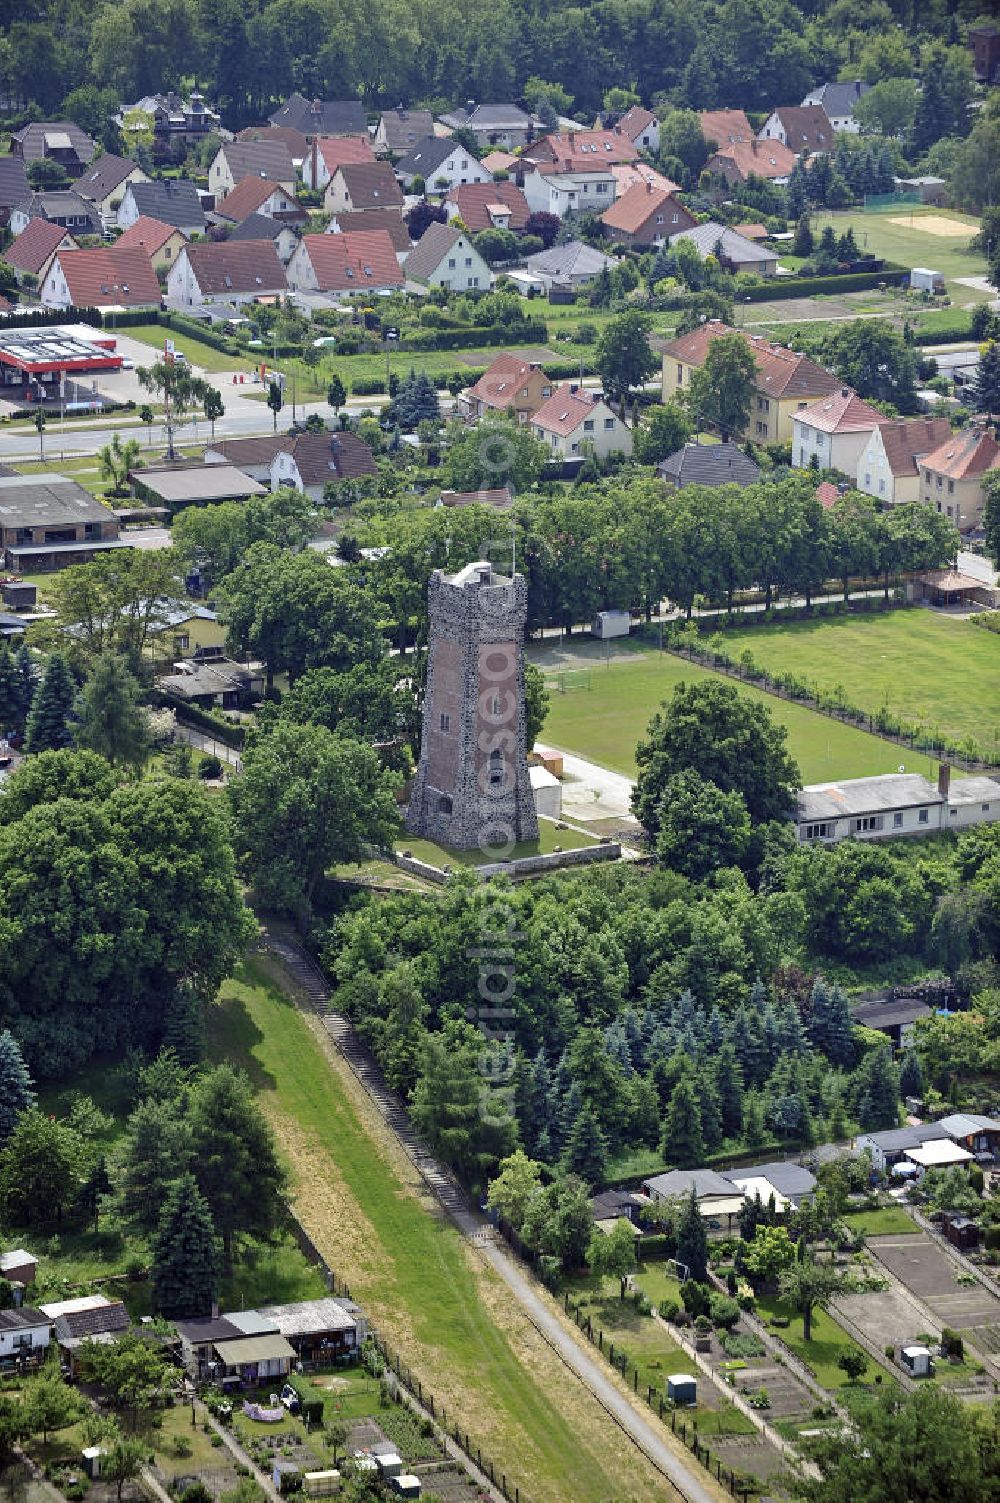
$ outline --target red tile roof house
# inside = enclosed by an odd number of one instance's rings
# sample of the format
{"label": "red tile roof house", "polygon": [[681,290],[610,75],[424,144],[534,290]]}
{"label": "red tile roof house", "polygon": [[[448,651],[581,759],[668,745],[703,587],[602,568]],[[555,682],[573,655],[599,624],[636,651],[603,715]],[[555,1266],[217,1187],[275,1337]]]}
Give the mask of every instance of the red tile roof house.
{"label": "red tile roof house", "polygon": [[567,383],[558,387],[534,414],[530,423],[532,434],[545,444],[553,459],[572,460],[592,454],[600,459],[617,453],[631,455],[633,442],[631,430],[604,401],[600,393],[586,391],[577,385]]}
{"label": "red tile roof house", "polygon": [[836,469],[852,479],[856,476],[858,462],[873,431],[886,421],[885,415],[867,404],[848,387],[843,387],[799,411],[793,416],[792,463],[797,468],[807,469],[814,456],[821,470]]}
{"label": "red tile roof house", "polygon": [[749,142],[734,141],[719,149],[707,162],[705,170],[725,178],[728,183],[745,182],[752,175],[782,184],[787,181],[795,165],[797,154],[777,140],[761,141],[752,138]]}
{"label": "red tile roof house", "polygon": [[459,185],[450,191],[444,201],[449,218],[460,218],[472,234],[490,228],[508,229],[515,232],[524,231],[530,212],[526,198],[516,184],[509,182]]}
{"label": "red tile roof house", "polygon": [[654,154],[659,150],[661,121],[654,113],[640,106],[633,106],[618,121],[618,130],[639,150]]}
{"label": "red tile roof house", "polygon": [[375,162],[376,157],[367,137],[350,136],[346,137],[322,137],[312,141],[303,169],[303,177],[308,187],[317,191],[326,187],[334,173],[341,165],[371,163]]}
{"label": "red tile roof house", "polygon": [[697,221],[671,194],[648,184],[635,184],[600,216],[607,238],[628,246],[643,248],[662,245],[671,237],[694,227]]}
{"label": "red tile roof house", "polygon": [[296,199],[279,184],[257,177],[246,177],[216,205],[216,214],[237,225],[256,213],[290,224],[305,224],[309,216]]}
{"label": "red tile roof house", "polygon": [[888,504],[899,504],[920,500],[920,460],[936,450],[952,436],[948,418],[921,417],[909,420],[886,421],[873,431],[859,460],[856,479],[858,489]]}
{"label": "red tile roof house", "polygon": [[346,164],[338,167],[327,185],[324,196],[324,205],[329,212],[353,211],[379,207],[396,209],[402,217],[404,206],[403,195],[389,162],[380,161],[372,163]]}
{"label": "red tile roof house", "polygon": [[622,197],[629,189],[638,184],[644,185],[649,184],[668,193],[677,193],[681,186],[645,162],[638,161],[633,163],[612,164],[611,170],[616,184],[616,197]]}
{"label": "red tile roof house", "polygon": [[553,384],[538,363],[525,361],[512,354],[505,353],[498,356],[474,385],[466,389],[458,398],[458,407],[463,415],[472,420],[480,418],[488,411],[513,412],[519,422],[525,423],[553,393]]}
{"label": "red tile roof house", "polygon": [[210,242],[186,245],[168,274],[167,283],[168,299],[177,306],[200,306],[212,302],[247,303],[263,297],[273,297],[285,294],[288,289],[287,279],[273,242],[261,240]]}
{"label": "red tile roof house", "polygon": [[57,308],[120,307],[160,307],[162,293],[148,256],[139,248],[121,249],[116,246],[83,250],[79,249],[57,252],[46,274],[40,290],[40,300],[45,306]]}
{"label": "red tile roof house", "polygon": [[598,163],[609,165],[636,161],[639,154],[632,142],[619,130],[596,129],[549,134],[532,143],[522,154],[522,160],[537,163],[549,162],[557,164],[565,171],[587,169]]}
{"label": "red tile roof house", "polygon": [[759,134],[759,140],[777,140],[797,154],[804,152],[811,154],[831,152],[835,143],[835,131],[826,113],[820,105],[781,107],[772,112]]}
{"label": "red tile roof house", "polygon": [[974,530],[981,525],[985,498],[983,482],[986,475],[1000,469],[1000,447],[988,428],[977,422],[952,436],[920,461],[920,499],[954,522],[955,526],[963,532]]}
{"label": "red tile roof house", "polygon": [[405,258],[411,248],[410,236],[405,222],[396,210],[391,208],[378,209],[343,211],[333,215],[326,229],[327,234],[382,230],[388,233],[399,261]]}
{"label": "red tile roof house", "polygon": [[40,218],[30,219],[28,224],[7,250],[4,258],[14,271],[19,285],[29,278],[42,281],[56,252],[61,249],[78,249],[77,244],[71,234],[60,225]]}
{"label": "red tile roof house", "polygon": [[147,254],[156,273],[166,273],[187,241],[187,237],[176,227],[148,216],[140,216],[119,238],[115,243],[117,249],[140,248]]}
{"label": "red tile roof house", "polygon": [[292,290],[345,293],[351,295],[401,289],[406,283],[390,237],[385,230],[305,235],[288,263],[288,283]]}
{"label": "red tile roof house", "polygon": [[702,133],[706,142],[715,144],[717,150],[735,142],[748,142],[754,139],[754,132],[744,111],[736,109],[720,109],[702,112],[698,116]]}
{"label": "red tile roof house", "polygon": [[347,432],[317,434],[305,433],[297,435],[273,456],[270,472],[272,490],[290,486],[315,500],[322,500],[326,486],[343,480],[378,475],[378,469],[370,448],[354,434]]}

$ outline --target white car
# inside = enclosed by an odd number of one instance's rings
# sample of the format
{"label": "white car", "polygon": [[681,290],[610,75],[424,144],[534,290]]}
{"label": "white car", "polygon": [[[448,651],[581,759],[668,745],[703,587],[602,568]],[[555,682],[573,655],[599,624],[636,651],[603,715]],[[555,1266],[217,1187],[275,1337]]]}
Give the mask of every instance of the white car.
{"label": "white car", "polygon": [[337,341],[335,336],[324,336],[316,338],[312,342],[313,348],[322,348],[331,346],[335,346]]}
{"label": "white car", "polygon": [[124,356],[121,363],[121,369],[126,370],[135,370],[135,361],[132,359]]}

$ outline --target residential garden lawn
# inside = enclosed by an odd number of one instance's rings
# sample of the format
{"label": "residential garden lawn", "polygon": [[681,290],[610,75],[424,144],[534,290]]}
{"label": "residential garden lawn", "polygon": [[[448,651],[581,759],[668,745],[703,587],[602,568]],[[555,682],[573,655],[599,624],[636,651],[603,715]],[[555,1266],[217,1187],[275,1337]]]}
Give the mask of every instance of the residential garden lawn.
{"label": "residential garden lawn", "polygon": [[515,859],[554,853],[557,846],[564,850],[578,849],[599,843],[590,835],[570,827],[560,829],[551,820],[543,819],[539,821],[539,839],[517,842],[508,857],[503,851],[457,850],[426,840],[402,836],[394,843],[397,851],[408,851],[414,858],[439,867],[446,865],[476,866],[504,859]]}
{"label": "residential garden lawn", "polygon": [[680,1281],[669,1272],[667,1264],[663,1261],[650,1261],[640,1265],[639,1269],[634,1277],[636,1283],[656,1309],[664,1299],[674,1299],[681,1303]]}
{"label": "residential garden lawn", "polygon": [[603,1331],[605,1353],[613,1341],[616,1351],[625,1350],[638,1373],[638,1392],[644,1396],[651,1387],[657,1395],[666,1397],[666,1381],[669,1376],[682,1373],[697,1376],[699,1383],[699,1392],[711,1394],[712,1404],[702,1402],[686,1412],[698,1425],[699,1434],[704,1438],[714,1435],[755,1434],[753,1423],[720,1394],[700,1372],[695,1362],[674,1342],[661,1322],[639,1313],[630,1299],[620,1300],[617,1279],[607,1279],[582,1302],[582,1313],[590,1315],[595,1333]]}
{"label": "residential garden lawn", "polygon": [[[248,358],[221,351],[202,341],[174,331],[164,324],[141,324],[127,327],[120,332],[125,336],[143,343],[162,356],[164,339],[169,338],[173,340],[176,351],[183,353],[191,364],[211,374],[234,371],[249,372],[256,368],[254,362]],[[157,356],[154,352],[150,357],[151,365]],[[262,350],[261,359],[265,356]]]}
{"label": "residential garden lawn", "polygon": [[[921,722],[956,740],[972,736],[989,750],[1000,751],[1000,636],[963,621],[919,607],[886,612],[739,629],[723,634],[731,652],[749,651],[767,669],[788,672],[815,682],[828,691],[841,685],[849,702],[873,713],[885,705],[905,720]],[[893,749],[890,759],[894,765],[905,757]]]}
{"label": "residential garden lawn", "polygon": [[856,1349],[856,1344],[826,1310],[818,1309],[813,1312],[811,1324],[811,1338],[808,1343],[804,1341],[802,1317],[787,1300],[771,1296],[759,1296],[756,1301],[757,1314],[769,1325],[774,1316],[789,1318],[789,1326],[774,1329],[774,1334],[788,1346],[794,1354],[807,1364],[821,1385],[830,1390],[843,1388],[848,1382],[847,1376],[837,1365],[838,1358],[843,1351]]}
{"label": "residential garden lawn", "polygon": [[902,1206],[893,1205],[875,1210],[860,1210],[847,1212],[842,1219],[847,1226],[865,1237],[884,1235],[897,1235],[911,1233],[916,1230],[915,1223]]}
{"label": "residential garden lawn", "polygon": [[295,1205],[312,1237],[387,1340],[399,1349],[427,1389],[527,1494],[557,1503],[596,1503],[611,1496],[651,1500],[661,1495],[660,1479],[573,1376],[569,1375],[512,1304],[508,1292],[467,1247],[456,1229],[431,1201],[379,1121],[365,1114],[366,1104],[328,1056],[265,960],[254,960],[223,986],[210,1020],[213,1056],[231,1059],[247,1070],[288,1162]]}
{"label": "residential garden lawn", "polygon": [[[650,719],[678,682],[721,677],[673,654],[641,649],[617,649],[607,669],[592,650],[602,644],[591,644],[590,654],[581,651],[579,667],[590,669],[589,686],[557,690],[558,673],[547,674],[552,700],[541,738],[547,746],[577,754],[632,778],[636,773],[634,749],[647,730]],[[804,782],[809,783],[828,777],[856,777],[896,771],[904,757],[897,746],[801,706],[743,685],[740,692],[765,703],[776,721],[788,727],[788,748],[798,764]],[[908,758],[916,767],[916,753]]]}
{"label": "residential garden lawn", "polygon": [[[982,253],[969,250],[969,242],[979,229],[979,219],[950,209],[944,210],[928,206],[900,204],[883,213],[854,209],[818,214],[813,221],[813,233],[818,237],[829,222],[839,237],[851,225],[859,249],[907,267],[929,267],[941,272],[949,284],[949,293],[960,303],[983,300],[984,296],[967,287],[954,285],[953,278],[986,275],[987,263]],[[968,238],[935,234],[926,227],[935,219],[948,219],[969,225]],[[906,220],[905,224],[893,223],[897,219]]]}
{"label": "residential garden lawn", "polygon": [[[224,1447],[212,1445],[210,1435],[205,1433],[199,1420],[193,1427],[191,1421],[191,1409],[189,1405],[177,1405],[167,1409],[155,1411],[155,1417],[161,1421],[159,1427],[149,1423],[142,1432],[155,1454],[157,1466],[169,1482],[175,1477],[231,1469],[233,1465],[232,1457]],[[178,1455],[178,1450],[188,1451],[184,1456]]]}

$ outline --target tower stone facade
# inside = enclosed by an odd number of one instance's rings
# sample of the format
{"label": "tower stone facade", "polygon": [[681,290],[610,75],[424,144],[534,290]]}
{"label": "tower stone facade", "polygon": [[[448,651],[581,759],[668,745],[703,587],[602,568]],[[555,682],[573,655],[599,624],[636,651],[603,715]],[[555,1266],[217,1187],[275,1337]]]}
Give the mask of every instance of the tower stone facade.
{"label": "tower stone facade", "polygon": [[523,575],[499,576],[488,562],[478,561],[450,576],[435,570],[429,584],[429,647],[419,767],[412,788],[406,823],[410,833],[459,849],[481,848],[495,859],[504,859],[515,841],[537,839],[538,827],[527,762],[523,641],[527,610],[527,590]]}

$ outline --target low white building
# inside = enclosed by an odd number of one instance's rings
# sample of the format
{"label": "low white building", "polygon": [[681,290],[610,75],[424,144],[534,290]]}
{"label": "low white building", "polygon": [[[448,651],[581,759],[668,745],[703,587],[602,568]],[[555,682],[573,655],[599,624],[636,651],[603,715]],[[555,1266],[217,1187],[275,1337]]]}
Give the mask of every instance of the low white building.
{"label": "low white building", "polygon": [[1000,820],[1000,779],[981,775],[952,781],[949,765],[941,764],[937,787],[920,774],[906,773],[890,774],[804,786],[798,793],[795,820],[799,843],[834,843],[847,838],[874,839],[923,835],[944,830],[955,830]]}
{"label": "low white building", "polygon": [[531,212],[547,212],[562,218],[568,213],[602,213],[615,201],[617,190],[616,179],[609,163],[566,171],[558,162],[540,162],[524,175],[523,191]]}
{"label": "low white building", "polygon": [[24,1305],[0,1311],[0,1362],[22,1361],[29,1362],[45,1352],[49,1345],[51,1325],[48,1315],[32,1307]]}

